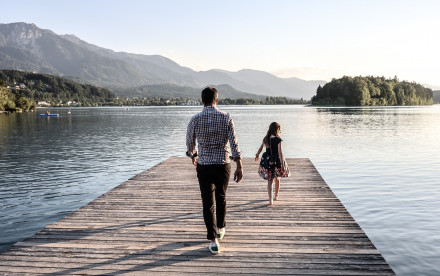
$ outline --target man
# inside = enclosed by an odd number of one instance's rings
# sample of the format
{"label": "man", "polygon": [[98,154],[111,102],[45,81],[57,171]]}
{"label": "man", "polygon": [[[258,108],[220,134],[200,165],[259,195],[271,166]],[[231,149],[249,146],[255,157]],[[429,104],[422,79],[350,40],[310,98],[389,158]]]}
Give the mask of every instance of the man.
{"label": "man", "polygon": [[[211,242],[208,249],[214,254],[220,253],[220,247],[218,239],[222,239],[225,234],[226,198],[226,192],[229,182],[231,166],[230,165],[230,159],[234,160],[237,166],[234,175],[234,179],[238,184],[243,176],[241,156],[232,118],[228,113],[218,110],[217,106],[218,102],[218,93],[216,89],[212,87],[207,87],[202,92],[202,102],[204,106],[203,111],[193,116],[188,125],[186,138],[187,150],[187,156],[192,157],[192,162],[196,167],[203,205],[203,214],[205,223],[207,230],[207,237]],[[214,194],[216,205],[216,219],[214,219]],[[228,142],[229,140],[232,156],[230,157]],[[198,144],[198,152],[195,150],[196,140]]]}

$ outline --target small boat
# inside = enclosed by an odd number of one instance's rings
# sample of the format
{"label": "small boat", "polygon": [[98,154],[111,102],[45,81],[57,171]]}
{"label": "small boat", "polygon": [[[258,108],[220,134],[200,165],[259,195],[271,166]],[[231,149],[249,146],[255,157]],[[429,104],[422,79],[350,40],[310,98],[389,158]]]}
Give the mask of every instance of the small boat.
{"label": "small boat", "polygon": [[48,114],[42,113],[44,114],[40,114],[40,116],[59,116],[59,114]]}

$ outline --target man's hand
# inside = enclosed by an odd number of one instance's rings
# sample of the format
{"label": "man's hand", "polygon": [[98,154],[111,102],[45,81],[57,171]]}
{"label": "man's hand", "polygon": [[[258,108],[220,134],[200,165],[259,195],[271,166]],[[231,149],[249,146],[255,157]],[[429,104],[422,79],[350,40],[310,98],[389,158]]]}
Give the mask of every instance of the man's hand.
{"label": "man's hand", "polygon": [[243,177],[243,173],[242,168],[238,168],[235,170],[234,177],[234,181],[238,183],[241,181]]}
{"label": "man's hand", "polygon": [[192,162],[194,166],[197,166],[197,158],[198,160],[197,156],[193,157],[192,158]]}
{"label": "man's hand", "polygon": [[238,183],[242,180],[243,176],[242,163],[241,159],[236,159],[237,168],[236,169],[234,175],[234,181]]}

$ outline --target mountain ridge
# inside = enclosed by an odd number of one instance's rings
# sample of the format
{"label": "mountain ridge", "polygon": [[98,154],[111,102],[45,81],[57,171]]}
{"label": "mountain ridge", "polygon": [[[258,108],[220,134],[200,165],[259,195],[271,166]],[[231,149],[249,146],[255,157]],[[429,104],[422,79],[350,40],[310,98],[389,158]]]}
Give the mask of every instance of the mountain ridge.
{"label": "mountain ridge", "polygon": [[169,84],[199,88],[204,87],[209,84],[218,85],[227,84],[239,91],[259,95],[310,99],[315,93],[318,85],[323,85],[326,81],[307,81],[296,78],[279,78],[267,72],[249,69],[245,69],[235,72],[218,69],[197,72],[187,67],[182,66],[170,59],[159,55],[147,55],[118,52],[91,44],[73,35],[58,35],[51,30],[41,29],[34,24],[18,23],[0,24],[0,59],[1,69],[8,69],[23,70],[53,74],[113,89],[123,89],[148,85]]}

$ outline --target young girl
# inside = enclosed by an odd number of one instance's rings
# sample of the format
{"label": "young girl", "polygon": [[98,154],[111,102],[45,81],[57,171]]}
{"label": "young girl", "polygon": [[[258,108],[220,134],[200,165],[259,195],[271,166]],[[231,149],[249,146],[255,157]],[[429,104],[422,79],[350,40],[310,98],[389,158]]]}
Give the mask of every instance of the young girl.
{"label": "young girl", "polygon": [[[268,180],[268,186],[267,186],[269,198],[269,206],[273,206],[273,200],[277,200],[278,198],[280,187],[280,178],[289,176],[290,172],[286,162],[283,155],[282,148],[281,144],[282,140],[280,137],[281,130],[281,126],[278,122],[274,122],[270,124],[270,125],[266,135],[255,157],[255,161],[259,162],[259,156],[265,145],[266,151],[263,155],[261,160],[259,169],[258,173],[263,179]],[[275,180],[275,197],[273,197],[273,180]]]}

